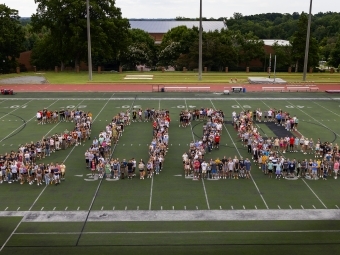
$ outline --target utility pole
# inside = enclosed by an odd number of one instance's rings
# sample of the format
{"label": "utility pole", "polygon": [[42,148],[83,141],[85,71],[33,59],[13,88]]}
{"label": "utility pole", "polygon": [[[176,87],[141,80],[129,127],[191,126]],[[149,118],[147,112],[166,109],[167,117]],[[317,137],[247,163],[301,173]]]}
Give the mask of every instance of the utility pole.
{"label": "utility pole", "polygon": [[308,66],[308,58],[309,52],[310,34],[311,23],[312,9],[312,0],[310,0],[309,16],[308,20],[307,35],[306,39],[305,56],[304,62],[303,77],[303,81],[306,81],[307,70]]}
{"label": "utility pole", "polygon": [[92,64],[91,47],[91,42],[90,25],[90,12],[89,8],[90,8],[89,0],[86,0],[87,16],[87,33],[88,51],[88,67],[89,77],[89,81],[92,81]]}
{"label": "utility pole", "polygon": [[202,79],[202,0],[200,0],[200,11],[199,28],[199,69],[198,67],[199,71],[198,80],[201,81]]}

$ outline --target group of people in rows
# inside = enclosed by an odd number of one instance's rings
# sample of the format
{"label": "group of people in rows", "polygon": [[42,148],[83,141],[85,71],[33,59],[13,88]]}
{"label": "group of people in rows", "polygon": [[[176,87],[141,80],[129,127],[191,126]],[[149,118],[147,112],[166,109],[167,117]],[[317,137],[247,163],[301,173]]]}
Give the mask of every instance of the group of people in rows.
{"label": "group of people in rows", "polygon": [[[130,110],[120,112],[112,118],[112,120],[100,134],[98,139],[94,139],[90,148],[85,153],[85,157],[86,167],[90,169],[93,177],[97,174],[99,178],[124,179],[131,179],[136,176],[136,171],[139,171],[139,178],[143,181],[146,175],[148,178],[152,178],[154,174],[159,174],[163,167],[165,157],[168,147],[169,136],[168,131],[170,123],[170,116],[168,110],[158,110],[147,108],[146,113],[143,118],[143,110],[141,109],[132,111],[132,119],[131,121]],[[152,121],[153,133],[153,138],[148,149],[149,155],[149,159],[145,162],[142,158],[138,161],[134,158],[120,160],[119,158],[112,158],[111,145],[117,143],[119,139],[123,134],[125,125],[131,125],[131,122],[144,121]],[[137,115],[140,116],[137,121]]]}
{"label": "group of people in rows", "polygon": [[[234,128],[238,130],[238,134],[247,150],[251,154],[255,164],[257,164],[262,171],[271,178],[275,175],[277,179],[283,178],[304,177],[315,179],[321,178],[325,180],[334,174],[334,178],[337,179],[339,168],[340,153],[338,145],[327,142],[322,142],[320,138],[314,142],[312,138],[291,136],[266,138],[262,137],[256,125],[256,121],[261,121],[259,114],[259,109],[256,111],[242,111],[239,113],[233,112],[232,115]],[[281,110],[271,109],[265,112],[270,112],[273,114],[267,116],[266,121],[272,121],[280,126],[284,126],[288,131],[297,129],[298,122],[296,116],[290,116],[290,114]],[[288,158],[282,155],[288,152],[291,153],[302,152],[304,156],[307,154],[314,155],[314,159],[295,160],[295,156]]]}
{"label": "group of people in rows", "polygon": [[[82,111],[78,109],[71,109],[67,108],[65,109],[63,108],[59,110],[50,110],[46,108],[45,108],[41,110],[38,110],[36,114],[37,124],[41,124],[41,125],[45,124],[56,123],[60,121],[68,122],[72,122],[78,119],[81,115]],[[91,113],[88,114],[91,115]]]}
{"label": "group of people in rows", "polygon": [[18,150],[3,154],[0,155],[0,184],[6,182],[9,184],[16,182],[23,184],[27,183],[32,185],[36,182],[39,187],[44,181],[46,185],[53,184],[58,185],[65,178],[66,168],[65,163],[52,162],[48,164],[44,163],[39,163],[38,161],[51,156],[51,154],[60,150],[64,150],[69,147],[78,145],[90,138],[92,122],[92,113],[80,110],[75,111],[74,119],[70,120],[74,122],[74,127],[72,131],[65,130],[64,132],[59,134],[57,133],[48,137],[44,137],[40,140],[36,142],[32,142],[20,145]]}

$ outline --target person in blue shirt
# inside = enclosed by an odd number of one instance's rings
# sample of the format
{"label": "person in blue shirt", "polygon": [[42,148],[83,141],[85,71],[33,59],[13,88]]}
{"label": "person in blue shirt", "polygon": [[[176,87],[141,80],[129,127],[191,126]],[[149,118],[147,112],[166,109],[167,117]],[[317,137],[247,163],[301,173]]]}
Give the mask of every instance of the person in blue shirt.
{"label": "person in blue shirt", "polygon": [[315,181],[316,179],[317,173],[317,169],[318,165],[315,159],[312,164],[312,177]]}
{"label": "person in blue shirt", "polygon": [[250,160],[247,158],[246,159],[244,162],[244,164],[246,172],[246,179],[250,179],[251,164]]}

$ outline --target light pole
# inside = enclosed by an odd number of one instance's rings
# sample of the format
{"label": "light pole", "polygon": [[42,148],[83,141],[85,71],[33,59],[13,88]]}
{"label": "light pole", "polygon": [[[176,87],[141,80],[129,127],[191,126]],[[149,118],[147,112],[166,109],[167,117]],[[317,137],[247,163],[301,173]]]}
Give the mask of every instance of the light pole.
{"label": "light pole", "polygon": [[309,44],[310,40],[310,29],[311,25],[312,7],[312,0],[310,0],[309,16],[308,20],[307,35],[306,40],[305,57],[304,62],[303,77],[303,81],[306,81],[307,70],[308,64]]}
{"label": "light pole", "polygon": [[202,0],[200,0],[200,10],[199,27],[199,69],[198,67],[199,71],[198,80],[201,81],[202,79]]}
{"label": "light pole", "polygon": [[92,81],[92,64],[91,47],[91,42],[90,25],[90,12],[89,7],[90,9],[89,0],[86,0],[87,16],[87,33],[88,51],[88,64],[89,80]]}

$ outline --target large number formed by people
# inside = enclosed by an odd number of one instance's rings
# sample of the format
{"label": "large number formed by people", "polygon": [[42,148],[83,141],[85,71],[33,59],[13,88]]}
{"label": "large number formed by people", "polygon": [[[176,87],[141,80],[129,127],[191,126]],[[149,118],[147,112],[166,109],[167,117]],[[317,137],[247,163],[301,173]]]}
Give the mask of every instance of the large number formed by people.
{"label": "large number formed by people", "polygon": [[[144,110],[144,118],[142,109],[137,110],[135,109],[132,110],[132,120],[130,117],[130,110],[118,113],[106,127],[105,131],[101,132],[98,139],[95,138],[91,146],[85,153],[85,157],[86,167],[91,170],[91,178],[105,179],[108,180],[121,180],[126,179],[131,180],[138,175],[140,180],[144,180],[146,177],[151,179],[154,175],[158,175],[162,171],[164,164],[165,156],[168,150],[168,146],[169,136],[168,131],[170,124],[169,110],[157,110],[148,108]],[[131,124],[131,122],[151,122],[153,130],[153,137],[148,149],[149,157],[146,161],[143,159],[137,159],[131,155],[123,159],[116,158],[112,158],[111,143],[116,144],[123,135],[126,126]]]}
{"label": "large number formed by people", "polygon": [[[36,142],[27,143],[20,145],[17,151],[12,151],[3,155],[0,155],[0,184],[7,182],[9,184],[16,183],[33,185],[35,182],[38,186],[43,184],[48,185],[52,184],[59,185],[61,180],[65,180],[66,169],[66,165],[62,162],[39,163],[40,160],[51,156],[58,151],[67,149],[85,142],[90,139],[92,122],[92,113],[79,110],[72,110],[73,114],[68,118],[62,118],[58,115],[55,116],[56,119],[52,122],[66,121],[73,122],[75,127],[70,131],[66,130],[62,133],[57,133],[47,137],[42,137],[42,139]],[[42,116],[37,122],[41,124],[45,123]]]}
{"label": "large number formed by people", "polygon": [[[271,122],[287,131],[293,131],[299,134],[297,130],[299,121],[297,116],[292,116],[288,113],[281,110],[269,109],[265,111],[261,111],[261,109],[244,111],[232,113],[232,124],[237,131],[243,145],[247,150],[249,157],[224,156],[216,159],[206,157],[214,149],[218,150],[220,142],[224,120],[224,116],[223,112],[209,108],[204,108],[197,110],[182,111],[180,115],[180,127],[187,127],[195,120],[201,120],[206,122],[203,127],[203,134],[200,140],[190,142],[190,149],[182,155],[185,178],[192,177],[194,181],[202,178],[209,179],[247,179],[251,178],[250,173],[252,166],[257,166],[268,178],[285,179],[291,179],[306,178],[312,180],[316,180],[321,179],[325,180],[333,175],[336,180],[339,172],[339,162],[340,156],[339,145],[326,142],[322,142],[319,137],[315,143],[312,138],[308,138],[303,136],[267,137],[262,137],[259,129],[257,125],[258,122]],[[295,160],[294,153],[300,153],[307,156],[302,160]],[[289,157],[285,157],[288,153],[293,156]]]}

